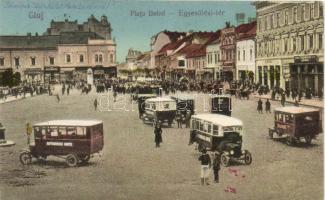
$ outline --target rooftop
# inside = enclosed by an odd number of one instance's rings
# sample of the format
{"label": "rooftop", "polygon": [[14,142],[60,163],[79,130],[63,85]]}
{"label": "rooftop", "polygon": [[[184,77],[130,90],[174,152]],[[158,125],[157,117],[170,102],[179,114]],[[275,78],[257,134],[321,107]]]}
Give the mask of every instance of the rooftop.
{"label": "rooftop", "polygon": [[320,109],[313,108],[303,107],[291,106],[288,106],[284,107],[280,107],[273,109],[276,111],[288,113],[295,114],[303,113],[314,112],[318,112],[319,110]]}
{"label": "rooftop", "polygon": [[52,121],[48,121],[37,123],[33,126],[93,126],[98,124],[102,124],[103,122],[99,120],[50,120]]}
{"label": "rooftop", "polygon": [[236,118],[231,117],[223,115],[217,114],[196,114],[191,117],[193,118],[201,119],[203,120],[215,124],[223,126],[243,126],[243,125],[242,121]]}

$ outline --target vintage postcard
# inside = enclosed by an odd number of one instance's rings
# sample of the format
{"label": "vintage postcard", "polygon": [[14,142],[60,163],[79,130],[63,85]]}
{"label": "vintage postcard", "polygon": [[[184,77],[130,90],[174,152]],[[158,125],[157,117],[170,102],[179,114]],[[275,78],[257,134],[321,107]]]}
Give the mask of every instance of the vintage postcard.
{"label": "vintage postcard", "polygon": [[0,200],[39,200],[43,199],[68,200],[213,200],[324,200],[324,102],[323,98],[324,80],[324,3],[320,1],[243,1],[157,0],[0,0]]}

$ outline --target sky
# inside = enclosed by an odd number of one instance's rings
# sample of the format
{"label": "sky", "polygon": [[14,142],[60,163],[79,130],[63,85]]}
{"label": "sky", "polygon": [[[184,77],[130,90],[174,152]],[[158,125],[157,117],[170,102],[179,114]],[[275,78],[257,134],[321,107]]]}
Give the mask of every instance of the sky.
{"label": "sky", "polygon": [[[76,20],[80,23],[87,21],[88,17],[92,14],[98,19],[103,15],[107,16],[113,30],[112,35],[117,44],[117,58],[118,62],[123,62],[127,53],[129,48],[145,51],[150,51],[150,40],[152,36],[164,30],[177,31],[215,31],[224,27],[226,21],[230,21],[232,25],[236,25],[236,21],[235,17],[236,13],[245,13],[246,17],[255,17],[256,13],[254,6],[248,1],[168,1],[154,0],[148,1],[132,0],[95,0],[97,1],[84,0],[0,0],[0,35],[25,35],[27,32],[43,34],[49,26],[51,20],[62,21],[66,18],[69,20]],[[183,12],[192,12],[207,11],[214,13],[210,15],[197,16],[184,16]],[[165,14],[162,16],[148,16],[150,11],[158,11]],[[140,11],[146,16],[138,16]]]}

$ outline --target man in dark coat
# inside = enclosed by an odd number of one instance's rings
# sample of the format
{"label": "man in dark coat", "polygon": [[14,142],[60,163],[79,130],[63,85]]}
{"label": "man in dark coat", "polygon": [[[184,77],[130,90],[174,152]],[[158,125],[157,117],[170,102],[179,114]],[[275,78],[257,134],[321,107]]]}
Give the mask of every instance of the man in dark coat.
{"label": "man in dark coat", "polygon": [[220,162],[220,156],[219,152],[216,152],[214,157],[213,164],[214,179],[215,183],[219,183],[219,178]]}
{"label": "man in dark coat", "polygon": [[162,142],[162,132],[161,123],[158,121],[155,126],[154,133],[155,134],[155,138],[156,148],[160,147],[160,143]]}
{"label": "man in dark coat", "polygon": [[268,98],[267,101],[265,103],[265,110],[266,114],[267,112],[271,113],[271,104]]}
{"label": "man in dark coat", "polygon": [[98,104],[97,98],[94,100],[94,108],[96,112]]}
{"label": "man in dark coat", "polygon": [[263,103],[261,99],[259,99],[257,109],[258,113],[261,114],[263,113],[263,108],[262,107]]}

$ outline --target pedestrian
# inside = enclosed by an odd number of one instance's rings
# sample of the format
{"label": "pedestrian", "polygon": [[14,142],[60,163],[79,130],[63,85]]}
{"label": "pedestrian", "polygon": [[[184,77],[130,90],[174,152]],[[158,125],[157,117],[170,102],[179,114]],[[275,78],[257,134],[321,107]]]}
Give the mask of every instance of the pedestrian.
{"label": "pedestrian", "polygon": [[67,95],[69,95],[70,91],[70,85],[68,85],[67,90]]}
{"label": "pedestrian", "polygon": [[113,94],[114,100],[115,103],[116,101],[117,93],[115,89]]}
{"label": "pedestrian", "polygon": [[271,113],[271,104],[268,98],[267,101],[265,103],[265,110],[266,114],[267,112]]}
{"label": "pedestrian", "polygon": [[160,143],[162,143],[162,130],[160,121],[159,121],[155,124],[154,135],[155,133],[155,138],[156,148],[160,147]]}
{"label": "pedestrian", "polygon": [[94,108],[96,112],[98,104],[97,98],[95,98],[94,103]]}
{"label": "pedestrian", "polygon": [[261,97],[258,102],[257,110],[259,114],[262,114],[263,112],[263,108],[262,107],[263,103],[261,99]]}
{"label": "pedestrian", "polygon": [[180,111],[177,111],[176,114],[175,119],[177,122],[178,128],[182,128],[182,115]]}
{"label": "pedestrian", "polygon": [[285,106],[285,103],[286,97],[285,93],[281,93],[281,105],[284,106]]}
{"label": "pedestrian", "polygon": [[202,151],[202,155],[199,155],[201,156],[197,159],[201,162],[201,185],[205,185],[203,184],[209,185],[208,181],[209,171],[209,170],[211,166],[211,160],[209,154],[208,155],[206,149],[203,149]]}
{"label": "pedestrian", "polygon": [[56,95],[58,103],[60,102],[60,99],[59,94]]}
{"label": "pedestrian", "polygon": [[186,113],[185,120],[186,128],[190,128],[191,113],[190,109],[189,111],[188,109]]}
{"label": "pedestrian", "polygon": [[27,122],[26,126],[26,130],[27,140],[27,145],[30,145],[30,139],[32,132],[32,127],[29,122],[28,124]]}
{"label": "pedestrian", "polygon": [[214,157],[213,164],[214,180],[215,183],[219,183],[219,178],[220,162],[220,156],[219,152],[216,152]]}

